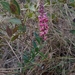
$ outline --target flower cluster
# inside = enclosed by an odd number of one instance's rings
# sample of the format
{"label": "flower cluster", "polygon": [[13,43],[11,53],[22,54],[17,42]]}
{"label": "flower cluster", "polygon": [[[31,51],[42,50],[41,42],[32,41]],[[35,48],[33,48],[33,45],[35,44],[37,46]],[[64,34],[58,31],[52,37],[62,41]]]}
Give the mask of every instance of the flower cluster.
{"label": "flower cluster", "polygon": [[48,22],[47,13],[44,12],[44,8],[43,4],[40,4],[39,10],[39,14],[40,13],[38,17],[39,23],[40,36],[41,38],[42,36],[43,40],[46,40],[47,39],[48,27],[49,29],[47,22]]}

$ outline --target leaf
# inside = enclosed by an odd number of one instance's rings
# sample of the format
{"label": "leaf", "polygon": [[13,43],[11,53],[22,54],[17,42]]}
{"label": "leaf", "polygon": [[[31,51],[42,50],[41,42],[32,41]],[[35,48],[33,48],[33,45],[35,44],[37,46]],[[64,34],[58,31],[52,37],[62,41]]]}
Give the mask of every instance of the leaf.
{"label": "leaf", "polygon": [[65,3],[67,1],[65,0],[57,0],[60,2]]}
{"label": "leaf", "polygon": [[28,7],[30,8],[29,9],[32,11],[36,11],[35,7],[36,6],[32,5]]}
{"label": "leaf", "polygon": [[33,39],[33,47],[36,48],[37,48],[37,45],[35,41]]}
{"label": "leaf", "polygon": [[17,12],[19,16],[20,14],[20,7],[17,1],[15,0],[13,0],[13,2],[16,6],[17,8]]}
{"label": "leaf", "polygon": [[39,49],[35,41],[33,41],[33,46],[35,50],[35,52],[37,52],[38,54]]}
{"label": "leaf", "polygon": [[20,31],[22,32],[26,32],[26,26],[24,26],[20,25],[19,28]]}
{"label": "leaf", "polygon": [[71,3],[70,2],[69,6],[75,7],[75,2]]}
{"label": "leaf", "polygon": [[43,54],[45,53],[40,52],[39,53],[42,58],[43,59],[47,57]]}
{"label": "leaf", "polygon": [[35,38],[38,43],[41,44],[41,40],[42,41],[39,35],[35,32],[34,35],[35,33]]}
{"label": "leaf", "polygon": [[57,16],[55,14],[52,14],[52,19],[53,19]]}
{"label": "leaf", "polygon": [[29,57],[26,55],[23,56],[24,63],[28,63],[29,61]]}
{"label": "leaf", "polygon": [[18,27],[18,26],[16,26],[13,30],[13,35],[16,31],[17,33]]}
{"label": "leaf", "polygon": [[39,53],[37,52],[39,52],[39,48],[37,46],[35,49],[35,52]]}
{"label": "leaf", "polygon": [[47,2],[50,6],[50,0],[47,0]]}
{"label": "leaf", "polygon": [[11,37],[11,41],[13,41],[17,39],[19,35],[17,35],[19,34],[15,35]]}
{"label": "leaf", "polygon": [[21,20],[16,18],[12,18],[8,21],[14,24],[21,24]]}
{"label": "leaf", "polygon": [[13,36],[12,35],[12,31],[9,27],[8,25],[6,28],[6,31],[9,37]]}
{"label": "leaf", "polygon": [[30,3],[30,0],[25,0],[29,3]]}
{"label": "leaf", "polygon": [[10,11],[10,6],[8,2],[6,2],[2,1],[1,3],[4,9],[8,11]]}
{"label": "leaf", "polygon": [[39,36],[35,31],[34,33],[35,37],[38,37]]}
{"label": "leaf", "polygon": [[70,33],[75,34],[75,30],[70,30]]}
{"label": "leaf", "polygon": [[28,63],[30,59],[29,53],[25,51],[23,55],[24,64]]}
{"label": "leaf", "polygon": [[31,18],[32,17],[34,13],[30,13],[29,11],[28,17]]}
{"label": "leaf", "polygon": [[70,0],[70,2],[74,2],[74,0]]}
{"label": "leaf", "polygon": [[30,5],[26,4],[25,3],[24,8],[28,8],[28,6]]}
{"label": "leaf", "polygon": [[36,56],[34,48],[33,50],[32,48],[31,53],[32,58],[33,60],[35,56]]}
{"label": "leaf", "polygon": [[10,4],[10,7],[11,13],[17,15],[17,6],[14,4]]}
{"label": "leaf", "polygon": [[36,37],[36,41],[39,43],[37,44],[41,44],[41,40],[42,41],[40,37]]}

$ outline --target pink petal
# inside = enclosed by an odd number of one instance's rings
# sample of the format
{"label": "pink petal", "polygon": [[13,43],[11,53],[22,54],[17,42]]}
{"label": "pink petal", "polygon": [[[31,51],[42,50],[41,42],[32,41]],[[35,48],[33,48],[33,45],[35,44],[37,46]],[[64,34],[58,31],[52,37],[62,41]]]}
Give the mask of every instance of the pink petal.
{"label": "pink petal", "polygon": [[40,27],[40,31],[44,31],[44,27]]}
{"label": "pink petal", "polygon": [[44,23],[41,23],[38,25],[43,26],[44,26]]}
{"label": "pink petal", "polygon": [[43,37],[44,36],[44,32],[40,32],[40,36]]}
{"label": "pink petal", "polygon": [[45,30],[44,33],[47,34],[48,32],[48,30]]}

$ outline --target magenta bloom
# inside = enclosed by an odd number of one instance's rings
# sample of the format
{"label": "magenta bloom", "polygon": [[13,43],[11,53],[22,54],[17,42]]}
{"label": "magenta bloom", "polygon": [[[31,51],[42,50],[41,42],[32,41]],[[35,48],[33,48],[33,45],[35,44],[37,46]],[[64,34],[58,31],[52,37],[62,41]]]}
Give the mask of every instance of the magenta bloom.
{"label": "magenta bloom", "polygon": [[39,25],[40,34],[39,34],[41,38],[42,36],[43,40],[46,40],[47,39],[48,27],[49,29],[47,22],[48,22],[47,13],[44,12],[44,8],[43,4],[40,4],[39,10],[39,14],[40,13],[38,17]]}

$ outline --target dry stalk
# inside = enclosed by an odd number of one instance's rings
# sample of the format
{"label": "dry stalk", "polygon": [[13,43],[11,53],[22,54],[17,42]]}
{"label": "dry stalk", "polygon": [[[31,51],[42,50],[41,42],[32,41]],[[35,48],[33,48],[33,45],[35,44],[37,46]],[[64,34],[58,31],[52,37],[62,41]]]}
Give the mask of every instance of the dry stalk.
{"label": "dry stalk", "polygon": [[15,56],[19,62],[20,63],[21,63],[17,55],[8,41],[5,39],[5,40],[13,53],[14,53]]}

